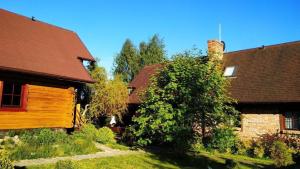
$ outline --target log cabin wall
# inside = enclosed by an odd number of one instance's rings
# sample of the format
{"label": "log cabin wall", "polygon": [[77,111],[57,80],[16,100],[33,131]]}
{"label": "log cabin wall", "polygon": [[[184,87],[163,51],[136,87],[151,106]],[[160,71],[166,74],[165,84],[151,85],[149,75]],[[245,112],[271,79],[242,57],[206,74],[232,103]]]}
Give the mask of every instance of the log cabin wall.
{"label": "log cabin wall", "polygon": [[[73,124],[74,100],[75,96],[74,87],[56,87],[44,85],[27,84],[27,100],[26,111],[21,111],[17,112],[11,111],[0,111],[0,129],[15,129],[38,128],[72,128]],[[2,84],[0,80],[0,88]]]}

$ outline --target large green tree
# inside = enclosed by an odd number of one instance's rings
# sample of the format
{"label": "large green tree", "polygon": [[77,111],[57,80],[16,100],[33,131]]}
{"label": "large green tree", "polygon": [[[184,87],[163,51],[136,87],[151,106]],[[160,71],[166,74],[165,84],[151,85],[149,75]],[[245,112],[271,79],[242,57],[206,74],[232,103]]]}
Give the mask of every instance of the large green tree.
{"label": "large green tree", "polygon": [[152,78],[152,82],[150,86],[144,94],[144,101],[133,120],[134,124],[132,128],[139,144],[144,145],[155,143],[164,143],[168,142],[174,143],[190,141],[197,132],[196,128],[201,126],[200,136],[205,137],[208,128],[210,129],[222,124],[229,125],[235,118],[237,112],[232,105],[233,101],[228,95],[226,89],[228,85],[227,81],[222,75],[219,64],[220,63],[207,61],[207,59],[203,59],[198,52],[187,52],[175,56],[171,62],[167,63],[163,69],[158,74]]}
{"label": "large green tree", "polygon": [[127,85],[124,83],[119,75],[117,75],[112,79],[107,79],[107,74],[104,68],[98,66],[94,66],[96,67],[91,71],[91,75],[94,80],[96,81],[95,83],[90,85],[91,91],[91,100],[89,104],[89,107],[87,116],[89,119],[96,118],[100,116],[110,116],[114,115],[118,117],[120,121],[121,119],[123,114],[126,113],[127,109],[127,100],[128,96]]}
{"label": "large green tree", "polygon": [[115,75],[117,74],[121,75],[121,77],[123,81],[128,83],[129,82],[133,79],[135,75],[138,71],[140,66],[139,62],[140,62],[139,56],[137,50],[134,46],[131,40],[127,39],[123,45],[123,46],[119,54],[118,53],[114,61],[114,67],[113,71]]}
{"label": "large green tree", "polygon": [[157,35],[152,35],[154,36],[149,39],[149,42],[141,42],[139,45],[139,49],[136,49],[131,40],[127,39],[123,45],[123,46],[120,52],[116,57],[114,61],[114,68],[113,70],[114,74],[120,74],[124,82],[125,82],[129,83],[135,76],[139,71],[141,69],[146,65],[156,64],[157,63],[161,63],[166,60],[165,47],[163,40]]}
{"label": "large green tree", "polygon": [[152,36],[148,43],[142,42],[140,43],[139,48],[140,62],[140,66],[141,68],[145,66],[145,65],[149,65],[159,63],[161,63],[166,60],[165,47],[163,40],[157,35],[156,34]]}

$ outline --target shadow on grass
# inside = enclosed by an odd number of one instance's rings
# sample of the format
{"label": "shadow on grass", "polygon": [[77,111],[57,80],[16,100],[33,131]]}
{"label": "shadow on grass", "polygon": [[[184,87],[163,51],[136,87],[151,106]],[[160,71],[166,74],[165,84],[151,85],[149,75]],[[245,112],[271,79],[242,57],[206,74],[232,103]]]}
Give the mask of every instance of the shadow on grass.
{"label": "shadow on grass", "polygon": [[[198,154],[192,153],[187,153],[177,154],[173,151],[169,149],[160,148],[156,147],[150,147],[152,148],[148,148],[144,151],[151,153],[151,158],[161,161],[169,163],[177,166],[181,168],[187,168],[216,169],[225,169],[227,168],[226,164],[226,160],[233,160],[238,162],[242,168],[260,169],[264,168],[265,169],[271,169],[275,168],[273,165],[260,163],[258,162],[248,161],[244,159],[240,160],[241,159],[236,159],[233,157],[222,157],[208,153],[202,153]],[[155,164],[151,164],[158,168],[164,168],[161,166],[156,166]]]}

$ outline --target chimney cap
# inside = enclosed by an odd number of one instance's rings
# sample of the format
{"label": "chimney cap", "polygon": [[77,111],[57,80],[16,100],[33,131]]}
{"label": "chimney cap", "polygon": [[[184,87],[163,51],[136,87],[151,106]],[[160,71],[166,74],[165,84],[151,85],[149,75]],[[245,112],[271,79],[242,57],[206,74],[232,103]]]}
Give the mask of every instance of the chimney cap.
{"label": "chimney cap", "polygon": [[32,16],[31,19],[32,21],[36,21],[36,20],[34,16]]}

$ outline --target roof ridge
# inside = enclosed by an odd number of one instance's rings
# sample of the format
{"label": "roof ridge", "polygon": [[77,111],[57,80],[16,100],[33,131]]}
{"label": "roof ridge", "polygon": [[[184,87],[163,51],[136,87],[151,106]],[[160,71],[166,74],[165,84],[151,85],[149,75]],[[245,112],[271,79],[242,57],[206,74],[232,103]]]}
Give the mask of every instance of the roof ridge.
{"label": "roof ridge", "polygon": [[255,47],[251,48],[238,50],[234,51],[226,52],[223,54],[227,54],[240,52],[244,52],[254,50],[263,48],[262,47],[262,46],[266,48],[273,47],[275,47],[285,45],[300,43],[300,40],[296,40],[298,41],[293,41],[280,43],[276,44],[268,45],[263,45],[259,47]]}
{"label": "roof ridge", "polygon": [[[36,19],[34,22],[37,22],[43,24],[48,25],[52,27],[67,31],[73,33],[77,34],[75,32],[69,29],[58,26],[53,24],[47,23],[47,22]],[[20,17],[24,17],[23,18],[32,20],[33,19],[24,15],[13,12],[6,10],[7,9],[0,8],[0,12],[1,10],[3,11],[11,14],[16,15]],[[34,17],[33,15],[32,17]]]}

